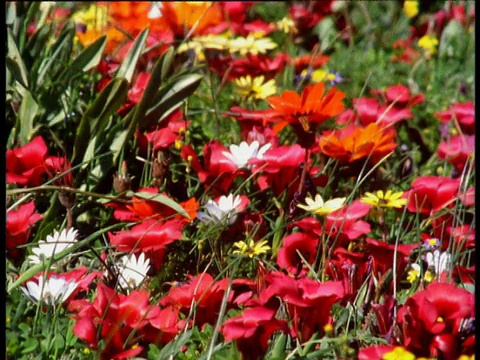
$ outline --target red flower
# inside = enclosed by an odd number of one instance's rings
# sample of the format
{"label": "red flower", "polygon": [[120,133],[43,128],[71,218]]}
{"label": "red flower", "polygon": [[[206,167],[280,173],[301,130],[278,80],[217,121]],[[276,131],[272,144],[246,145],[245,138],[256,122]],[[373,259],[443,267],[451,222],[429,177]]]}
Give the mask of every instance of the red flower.
{"label": "red flower", "polygon": [[[145,291],[134,291],[127,296],[116,292],[100,282],[97,288],[97,294],[92,304],[85,300],[70,301],[69,310],[75,313],[73,317],[76,321],[73,332],[77,337],[85,341],[89,347],[100,351],[100,359],[127,359],[140,354],[145,345],[139,344],[142,340],[142,330],[149,322],[157,317],[160,310],[157,306],[152,306],[149,302],[149,293]],[[104,344],[101,348],[100,341]]]}
{"label": "red flower", "polygon": [[390,345],[373,345],[375,346],[371,346],[364,348],[360,349],[359,353],[358,354],[358,360],[383,360],[384,358],[383,356],[388,353],[394,350],[396,346]]}
{"label": "red flower", "polygon": [[260,302],[266,304],[276,297],[281,298],[286,305],[288,311],[293,320],[293,334],[303,343],[307,341],[312,337],[314,333],[324,334],[324,327],[329,321],[330,314],[333,304],[341,300],[344,295],[344,288],[342,282],[327,281],[322,283],[305,277],[300,279],[296,279],[281,272],[271,272],[266,278],[268,286],[260,295]]}
{"label": "red flower", "polygon": [[330,239],[335,239],[335,247],[342,246],[347,247],[351,240],[356,240],[362,235],[368,234],[371,230],[370,223],[360,219],[368,214],[372,207],[357,200],[350,204],[327,215],[324,227],[326,233]]}
{"label": "red flower", "polygon": [[467,135],[475,135],[475,104],[471,101],[463,103],[457,102],[450,106],[447,110],[435,113],[434,116],[444,123],[447,123],[451,121],[458,122],[458,124],[463,133]]}
{"label": "red flower", "polygon": [[461,332],[461,322],[469,321],[475,317],[475,301],[474,294],[450,284],[442,283],[432,283],[424,290],[416,293],[408,299],[398,313],[398,320],[403,332],[405,348],[419,357],[437,357],[443,359],[456,359],[463,354],[469,355],[473,354],[473,348],[466,348],[462,345],[474,339],[474,334],[464,336]]}
{"label": "red flower", "polygon": [[234,59],[230,56],[221,55],[207,60],[209,66],[213,71],[218,73],[222,78],[226,75],[226,79],[232,81],[235,79],[249,75],[252,77],[263,75],[267,81],[273,78],[282,71],[287,61],[287,54],[283,53],[279,53],[273,58],[267,55],[261,54],[255,55],[249,54],[243,58]]}
{"label": "red flower", "polygon": [[13,183],[22,186],[39,186],[42,182],[42,175],[45,173],[44,160],[48,150],[47,146],[41,136],[37,136],[25,145],[21,147],[7,150],[6,155],[6,180],[8,184]]}
{"label": "red flower", "polygon": [[59,186],[74,187],[74,180],[73,175],[71,171],[71,165],[69,161],[66,157],[60,157],[50,156],[45,159],[44,164],[46,171],[51,179],[58,177],[60,177],[52,183],[56,184],[55,185]]}
{"label": "red flower", "polygon": [[7,212],[6,223],[6,245],[7,257],[13,260],[23,260],[22,256],[26,250],[20,247],[26,244],[29,238],[31,229],[36,222],[42,219],[42,215],[35,212],[35,205],[33,201],[22,205],[16,210],[11,210]]}
{"label": "red flower", "polygon": [[254,360],[261,359],[268,348],[268,340],[273,333],[280,330],[287,333],[287,325],[285,321],[275,319],[275,315],[276,311],[265,307],[258,306],[253,308],[244,310],[242,314],[227,320],[221,326],[220,331],[223,335],[226,341],[235,340],[238,348],[242,355],[242,359],[247,360]]}
{"label": "red flower", "polygon": [[[191,277],[189,282],[176,287],[172,287],[167,295],[159,301],[161,306],[172,306],[179,309],[188,315],[192,307],[196,308],[194,323],[199,326],[208,323],[213,325],[217,319],[226,289],[230,280],[228,278],[215,282],[212,276],[207,273],[203,273],[195,277]],[[228,301],[232,298],[233,294],[231,291]]]}
{"label": "red flower", "polygon": [[396,247],[395,245],[391,245],[385,242],[367,238],[365,242],[365,250],[367,250],[368,254],[372,256],[373,260],[372,269],[373,276],[378,280],[385,275],[388,271],[392,269],[394,262],[394,257],[396,257],[396,263],[397,281],[399,281],[408,263],[411,252],[418,245],[411,245],[401,244]]}
{"label": "red flower", "polygon": [[233,182],[237,178],[246,174],[244,170],[239,170],[236,165],[222,153],[229,150],[222,144],[216,140],[212,140],[208,143],[204,145],[203,152],[203,167],[194,149],[189,145],[182,146],[181,154],[182,158],[187,161],[191,167],[198,175],[200,181],[215,195],[219,196],[228,193]]}
{"label": "red flower", "polygon": [[410,189],[404,193],[403,197],[408,199],[407,208],[410,212],[418,212],[418,213],[430,215],[446,207],[451,207],[458,195],[460,180],[458,179],[451,179],[447,177],[437,176],[423,176],[415,179],[412,184]]}
{"label": "red flower", "polygon": [[116,247],[119,251],[126,252],[144,252],[149,257],[152,264],[157,270],[161,267],[165,253],[165,247],[169,244],[182,237],[182,230],[185,223],[181,220],[175,219],[163,222],[152,219],[144,221],[140,224],[133,226],[131,229],[117,232],[116,234],[108,233],[109,240],[112,246]]}
{"label": "red flower", "polygon": [[475,135],[460,135],[456,136],[452,136],[448,142],[443,141],[439,145],[437,151],[438,156],[440,160],[445,160],[449,163],[452,164],[459,173],[463,173],[462,172],[469,158],[473,159],[475,143]]}
{"label": "red flower", "polygon": [[313,237],[301,232],[296,232],[298,233],[291,234],[285,237],[282,242],[282,247],[278,250],[277,259],[277,265],[281,268],[286,269],[291,274],[295,276],[304,275],[308,274],[308,270],[304,263],[305,260],[309,264],[313,264],[316,256],[318,244],[318,237]]}
{"label": "red flower", "polygon": [[360,288],[367,278],[371,271],[372,262],[370,261],[367,253],[357,253],[349,251],[342,247],[340,247],[335,249],[325,268],[325,271],[329,278],[335,281],[340,281],[344,284],[345,292],[345,299],[354,299],[357,295]]}

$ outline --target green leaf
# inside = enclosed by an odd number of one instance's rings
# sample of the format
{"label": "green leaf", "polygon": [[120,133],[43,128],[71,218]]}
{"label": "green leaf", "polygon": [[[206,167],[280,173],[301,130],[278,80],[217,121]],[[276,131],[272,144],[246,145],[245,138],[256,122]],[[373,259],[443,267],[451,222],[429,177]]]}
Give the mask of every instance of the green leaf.
{"label": "green leaf", "polygon": [[159,88],[163,80],[168,69],[171,65],[172,59],[170,55],[173,51],[173,48],[170,48],[166,53],[155,62],[151,75],[151,76],[140,101],[135,107],[133,117],[133,122],[129,129],[133,130],[136,128],[137,124],[139,124],[140,120],[144,118],[147,110],[153,106],[158,97],[159,93]]}
{"label": "green leaf", "polygon": [[451,20],[444,29],[441,36],[439,43],[438,53],[440,58],[444,59],[450,57],[455,57],[458,59],[463,59],[466,55],[466,49],[468,48],[469,38],[468,34],[464,28],[461,23],[455,20]]}
{"label": "green leaf", "polygon": [[97,139],[101,140],[104,135],[103,133],[110,117],[125,101],[128,91],[129,86],[128,81],[124,78],[113,78],[107,85],[98,96],[87,110],[81,120],[77,130],[73,152],[72,164],[75,165],[80,161],[92,139]]}
{"label": "green leaf", "polygon": [[137,37],[134,42],[127,55],[117,71],[116,76],[126,78],[130,82],[131,82],[137,62],[139,58],[142,54],[149,31],[146,27]]}
{"label": "green leaf", "polygon": [[28,40],[25,46],[25,51],[27,51],[33,59],[39,59],[42,53],[48,49],[48,41],[49,41],[52,29],[52,23],[46,23],[38,29]]}
{"label": "green leaf", "polygon": [[97,66],[101,59],[104,49],[106,45],[106,41],[107,37],[105,35],[96,40],[81,52],[68,67],[64,72],[60,78],[67,80],[74,76],[77,73],[81,71],[86,72],[93,68]]}
{"label": "green leaf", "polygon": [[20,106],[18,115],[19,135],[18,133],[19,139],[21,144],[24,145],[29,142],[34,132],[33,125],[34,120],[38,110],[38,105],[33,98],[30,92],[26,91],[23,99]]}
{"label": "green leaf", "polygon": [[[62,65],[62,58],[67,58],[71,56],[72,48],[73,44],[73,40],[75,36],[75,26],[73,22],[69,21],[65,26],[58,40],[53,44],[52,48],[52,52],[41,64],[38,71],[38,75],[36,84],[40,87],[45,81],[45,77],[49,71],[53,72],[54,64],[58,67]],[[54,76],[52,72],[50,75],[51,80]]]}
{"label": "green leaf", "polygon": [[28,79],[27,72],[26,68],[14,39],[13,34],[9,28],[7,31],[7,48],[6,65],[8,69],[11,73],[14,79],[27,89],[28,87]]}
{"label": "green leaf", "polygon": [[[162,96],[160,100],[151,108],[146,113],[146,117],[156,122],[160,121],[170,114],[170,113],[181,105],[182,101],[189,97],[199,86],[203,78],[203,76],[199,74],[187,74],[179,76],[172,84],[167,84],[165,88],[168,89]],[[139,124],[140,130],[144,130],[150,125],[149,122]]]}
{"label": "green leaf", "polygon": [[184,332],[174,340],[170,341],[169,343],[164,346],[160,352],[158,352],[157,359],[166,359],[179,353],[180,349],[185,345],[190,338],[192,334],[192,330],[187,330],[189,331]]}
{"label": "green leaf", "polygon": [[128,191],[127,196],[133,196],[149,200],[158,202],[171,208],[176,211],[180,214],[189,219],[191,219],[189,215],[182,206],[170,198],[164,195],[160,194],[154,194],[146,192],[137,192],[133,193]]}

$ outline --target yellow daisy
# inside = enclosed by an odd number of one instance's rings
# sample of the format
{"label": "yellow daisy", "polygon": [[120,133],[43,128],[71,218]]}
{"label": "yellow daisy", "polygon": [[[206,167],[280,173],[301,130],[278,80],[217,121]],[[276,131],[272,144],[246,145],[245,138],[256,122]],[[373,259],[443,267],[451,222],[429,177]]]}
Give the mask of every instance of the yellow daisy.
{"label": "yellow daisy", "polygon": [[265,240],[258,243],[255,243],[251,238],[248,244],[244,241],[239,241],[234,243],[234,246],[239,250],[235,250],[234,249],[233,254],[242,254],[246,255],[251,258],[255,256],[260,255],[266,253],[271,249],[270,246],[266,245],[269,241]]}
{"label": "yellow daisy", "polygon": [[385,194],[382,189],[374,193],[368,192],[364,194],[366,195],[359,200],[366,204],[378,207],[386,208],[384,207],[400,208],[407,203],[407,199],[401,198],[404,192],[392,192],[392,190],[387,190]]}
{"label": "yellow daisy", "polygon": [[253,78],[248,75],[235,80],[236,89],[235,87],[234,91],[248,100],[255,99],[264,99],[276,93],[276,84],[274,79],[264,82],[265,80],[264,75]]}

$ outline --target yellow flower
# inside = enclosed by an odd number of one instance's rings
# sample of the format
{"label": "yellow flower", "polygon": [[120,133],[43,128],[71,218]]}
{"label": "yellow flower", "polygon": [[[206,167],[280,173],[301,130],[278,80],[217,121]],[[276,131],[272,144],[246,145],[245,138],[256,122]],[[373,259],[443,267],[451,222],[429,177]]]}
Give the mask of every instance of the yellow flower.
{"label": "yellow flower", "polygon": [[423,49],[425,50],[427,56],[429,56],[434,55],[437,51],[438,40],[435,36],[425,35],[419,39],[418,42],[418,46]]}
{"label": "yellow flower", "polygon": [[387,353],[382,356],[382,360],[414,360],[416,359],[415,355],[405,349],[405,348],[399,346],[397,347],[396,347],[391,351]]}
{"label": "yellow flower", "polygon": [[409,19],[414,17],[418,14],[419,10],[419,5],[417,0],[405,0],[404,3],[403,7],[403,11]]}
{"label": "yellow flower", "polygon": [[234,249],[233,254],[242,254],[246,255],[251,258],[255,257],[254,256],[266,253],[271,249],[270,246],[266,245],[268,242],[267,240],[256,243],[251,238],[248,244],[246,242],[242,241],[235,242],[234,245],[239,250],[235,250]]}
{"label": "yellow flower", "polygon": [[388,189],[385,194],[382,189],[373,193],[367,192],[364,197],[361,198],[360,201],[366,204],[378,207],[388,207],[399,208],[403,206],[407,203],[407,199],[400,198],[404,192],[395,192],[395,193]]}
{"label": "yellow flower", "polygon": [[210,34],[208,35],[195,37],[195,39],[181,44],[178,48],[178,52],[181,53],[191,50],[193,50],[200,61],[205,60],[204,50],[209,49],[224,50],[228,48],[229,39],[224,35],[218,35]]}
{"label": "yellow flower", "polygon": [[276,93],[276,86],[274,78],[264,83],[264,75],[253,78],[248,75],[235,80],[236,87],[235,92],[244,97],[248,100],[253,99],[264,99]]}
{"label": "yellow flower", "polygon": [[275,49],[278,45],[268,37],[264,38],[257,38],[254,34],[250,34],[246,37],[238,37],[229,41],[228,48],[231,53],[239,52],[240,56],[244,56],[250,53],[254,55],[258,55],[259,53],[264,54],[269,50]]}
{"label": "yellow flower", "polygon": [[277,22],[276,24],[277,28],[285,33],[291,33],[293,34],[297,32],[294,21],[290,18],[288,17],[284,17],[284,18]]}
{"label": "yellow flower", "polygon": [[417,264],[412,264],[411,266],[411,270],[408,272],[407,281],[412,284],[420,277],[420,266]]}
{"label": "yellow flower", "polygon": [[310,196],[305,198],[306,205],[300,204],[297,205],[298,207],[317,215],[325,216],[336,210],[340,209],[344,205],[346,198],[337,198],[331,199],[325,202],[321,196],[321,195],[317,194],[313,200]]}
{"label": "yellow flower", "polygon": [[72,16],[72,18],[76,24],[81,24],[86,26],[86,31],[103,31],[107,25],[108,21],[108,10],[106,6],[94,3],[89,6],[88,9],[75,12]]}

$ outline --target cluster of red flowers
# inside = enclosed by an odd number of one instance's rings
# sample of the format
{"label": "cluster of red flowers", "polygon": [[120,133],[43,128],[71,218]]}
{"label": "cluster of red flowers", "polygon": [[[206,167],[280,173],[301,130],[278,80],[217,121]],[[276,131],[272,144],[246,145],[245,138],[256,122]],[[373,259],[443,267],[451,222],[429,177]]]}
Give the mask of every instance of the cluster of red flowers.
{"label": "cluster of red flowers", "polygon": [[[454,266],[450,275],[445,271],[399,304],[395,295],[404,287],[408,268],[424,250],[424,238],[413,244],[400,244],[377,239],[372,229],[378,208],[355,199],[322,217],[298,216],[297,203],[331,185],[332,176],[323,172],[320,160],[331,159],[357,177],[362,166],[375,167],[396,151],[400,126],[415,117],[412,108],[425,100],[423,94],[414,94],[403,84],[372,90],[372,96],[352,99],[352,109],[346,106],[346,94],[338,88],[321,82],[267,97],[264,111],[232,107],[230,113],[240,127],[240,145],[226,144],[213,138],[198,151],[194,144],[184,144],[184,135],[191,125],[180,108],[157,124],[136,130],[135,138],[139,156],[155,160],[164,150],[175,149],[190,175],[196,177],[201,185],[196,194],[216,200],[223,195],[241,192],[240,216],[234,217],[222,234],[222,241],[232,244],[248,235],[256,240],[268,238],[268,230],[251,232],[253,222],[259,229],[266,226],[266,216],[254,194],[273,196],[280,215],[289,221],[277,240],[272,268],[268,269],[260,260],[255,263],[259,270],[255,279],[214,276],[205,272],[175,282],[161,297],[155,296],[145,287],[126,294],[108,285],[103,273],[82,267],[61,275],[79,284],[64,305],[75,321],[74,334],[104,359],[126,359],[144,354],[149,344],[164,345],[191,327],[215,326],[220,315],[233,314],[221,322],[219,330],[226,342],[234,340],[244,359],[260,359],[267,352],[273,333],[282,332],[301,344],[308,343],[316,333],[319,337],[339,335],[340,319],[334,315],[334,308],[357,302],[361,292],[365,312],[374,317],[373,335],[385,339],[389,344],[360,348],[358,359],[378,359],[400,347],[418,357],[436,357],[449,360],[474,353],[475,337],[472,329],[475,316],[474,295],[458,284],[474,282],[474,267]],[[455,207],[471,209],[474,204],[474,187],[465,188],[461,175],[473,170],[475,127],[474,102],[455,102],[446,110],[436,112],[434,116],[446,130],[437,151],[437,158],[455,167],[452,176],[429,175],[417,177],[402,195],[404,216],[413,215],[426,228],[424,236],[440,240],[436,250],[461,252],[474,250],[475,227],[470,222],[459,220]],[[246,22],[246,12],[254,3],[227,2],[205,3],[162,2],[160,15],[152,15],[151,3],[114,2],[106,4],[109,17],[107,54],[120,47],[115,59],[101,61],[98,71],[103,77],[97,85],[98,91],[104,88],[131,45],[119,33],[137,36],[146,25],[151,27],[148,43],[159,45],[159,51],[148,55],[155,58],[177,39],[224,32],[227,27],[234,35],[245,36],[261,28],[264,34],[272,31],[270,24],[260,21]],[[171,246],[192,229],[198,230],[202,199],[199,195],[187,196],[183,202],[156,186],[138,188],[134,194],[106,204],[116,222],[135,222],[131,228],[107,233],[108,247],[119,253],[145,255],[153,265],[152,274],[160,274]],[[68,158],[47,155],[49,149],[40,135],[25,144],[6,151],[6,184],[20,188],[39,187],[48,179],[58,186],[75,190],[74,176]],[[290,59],[287,54],[279,53],[274,58],[261,54],[234,58],[226,56],[206,60],[211,70],[231,81],[245,75],[274,79],[289,62],[299,74],[309,63],[325,64],[329,57],[320,55],[306,59]],[[23,260],[32,229],[42,218],[31,201],[8,210],[6,226],[7,259],[18,262]],[[299,36],[307,34],[331,10],[332,0],[292,5],[289,10]],[[152,74],[142,70],[131,84],[127,101],[116,113],[125,117],[140,101]],[[290,130],[297,141],[292,144],[281,143],[281,133]],[[80,40],[87,45],[97,33],[79,32]],[[93,283],[97,286],[92,300],[83,297]],[[243,194],[240,185],[249,182],[249,194]],[[312,268],[320,277],[311,279]],[[306,36],[305,45],[313,40]]]}

